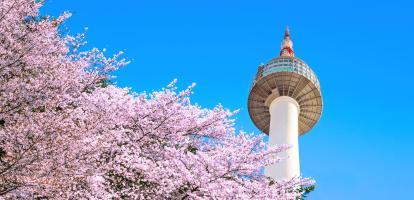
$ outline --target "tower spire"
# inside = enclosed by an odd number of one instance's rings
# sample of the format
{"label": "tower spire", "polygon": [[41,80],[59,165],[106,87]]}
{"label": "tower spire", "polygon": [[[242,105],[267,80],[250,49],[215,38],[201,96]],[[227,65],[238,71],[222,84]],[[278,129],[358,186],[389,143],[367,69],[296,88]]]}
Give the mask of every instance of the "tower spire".
{"label": "tower spire", "polygon": [[294,57],[293,44],[293,43],[290,38],[290,34],[288,26],[286,26],[284,39],[283,39],[281,47],[280,56]]}
{"label": "tower spire", "polygon": [[285,38],[290,36],[289,28],[290,27],[286,26],[285,31]]}

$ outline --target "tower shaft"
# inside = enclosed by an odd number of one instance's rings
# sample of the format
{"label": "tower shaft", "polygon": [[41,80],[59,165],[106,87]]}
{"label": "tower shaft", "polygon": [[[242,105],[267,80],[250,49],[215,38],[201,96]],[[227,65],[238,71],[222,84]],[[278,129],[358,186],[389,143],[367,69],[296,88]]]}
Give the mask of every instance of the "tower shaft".
{"label": "tower shaft", "polygon": [[298,135],[298,120],[300,109],[299,105],[296,100],[290,97],[286,96],[280,96],[272,101],[269,108],[270,118],[269,143],[270,148],[271,147],[284,144],[292,145],[287,151],[281,152],[281,153],[276,156],[285,157],[287,158],[280,162],[273,165],[267,166],[264,174],[277,180],[286,179],[290,179],[294,177],[300,176],[299,152]]}

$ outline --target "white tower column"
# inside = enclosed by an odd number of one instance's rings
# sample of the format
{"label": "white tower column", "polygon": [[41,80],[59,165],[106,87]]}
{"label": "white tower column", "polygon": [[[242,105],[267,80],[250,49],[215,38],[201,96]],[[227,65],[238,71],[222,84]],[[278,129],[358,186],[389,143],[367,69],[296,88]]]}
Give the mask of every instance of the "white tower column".
{"label": "white tower column", "polygon": [[277,98],[272,101],[269,108],[270,116],[269,145],[270,147],[283,144],[288,144],[293,146],[286,151],[280,153],[276,156],[289,157],[281,162],[274,165],[268,166],[265,169],[265,175],[273,178],[277,180],[286,179],[290,179],[296,176],[300,175],[299,153],[298,136],[298,120],[300,108],[298,103],[293,98],[286,96],[282,96]]}

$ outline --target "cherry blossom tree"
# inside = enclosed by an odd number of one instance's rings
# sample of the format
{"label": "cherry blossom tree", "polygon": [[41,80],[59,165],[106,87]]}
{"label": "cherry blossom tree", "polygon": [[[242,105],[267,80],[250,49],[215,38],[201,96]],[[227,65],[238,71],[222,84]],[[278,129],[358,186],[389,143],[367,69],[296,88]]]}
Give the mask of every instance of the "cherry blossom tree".
{"label": "cherry blossom tree", "polygon": [[82,144],[84,137],[95,132],[99,119],[87,119],[88,108],[83,106],[86,96],[93,92],[95,88],[100,87],[110,71],[124,64],[123,60],[118,60],[118,54],[111,58],[104,57],[102,52],[96,49],[82,52],[78,48],[83,44],[81,35],[75,37],[61,36],[57,28],[70,14],[65,13],[57,18],[43,17],[39,15],[40,2],[29,0],[5,0],[0,2],[0,196],[7,195],[11,198],[24,198],[40,196],[57,196],[62,191],[66,191],[85,175],[80,166],[91,145]]}
{"label": "cherry blossom tree", "polygon": [[[291,180],[281,181],[276,181],[266,177],[261,173],[261,167],[280,161],[269,156],[288,148],[284,146],[266,150],[263,138],[240,132],[235,135],[234,122],[230,117],[235,113],[225,109],[220,105],[212,109],[205,109],[190,103],[189,97],[192,87],[177,94],[173,83],[164,90],[150,94],[139,94],[128,103],[124,102],[121,106],[130,105],[130,115],[127,124],[119,125],[122,129],[107,136],[106,150],[100,151],[100,173],[99,177],[103,185],[96,186],[106,198],[173,199],[296,199],[301,192],[300,187],[312,185],[313,181],[308,179],[295,178]],[[118,102],[115,97],[110,97]],[[100,192],[91,192],[95,194]]]}
{"label": "cherry blossom tree", "polygon": [[121,52],[109,58],[104,56],[104,50],[84,50],[83,34],[73,36],[62,33],[59,27],[71,14],[65,13],[58,17],[41,16],[38,11],[43,2],[30,0],[2,0],[0,4],[0,199],[29,199],[38,198],[61,199],[265,199],[297,199],[313,184],[313,180],[297,177],[291,180],[273,180],[263,175],[262,167],[282,160],[272,155],[285,150],[287,146],[266,149],[263,138],[242,132],[236,132],[232,112],[219,105],[212,109],[206,109],[190,102],[193,85],[184,91],[178,92],[174,81],[163,90],[151,93],[136,93],[109,83],[111,72],[128,63],[121,56]]}

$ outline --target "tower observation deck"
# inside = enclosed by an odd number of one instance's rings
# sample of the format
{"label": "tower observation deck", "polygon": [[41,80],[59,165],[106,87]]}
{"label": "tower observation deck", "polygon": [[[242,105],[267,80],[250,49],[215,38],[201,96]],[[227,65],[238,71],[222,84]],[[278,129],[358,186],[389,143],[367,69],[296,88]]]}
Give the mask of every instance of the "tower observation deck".
{"label": "tower observation deck", "polygon": [[293,45],[288,28],[286,28],[284,39],[281,46],[280,55],[267,63],[259,66],[251,87],[248,99],[248,109],[250,117],[255,125],[262,131],[269,135],[269,145],[290,144],[294,146],[285,153],[288,159],[274,166],[269,166],[265,168],[265,174],[277,179],[285,179],[300,175],[299,164],[298,136],[302,135],[309,131],[318,121],[322,112],[322,96],[319,81],[315,74],[305,62],[295,56],[293,49]]}

